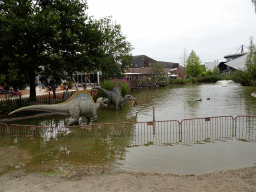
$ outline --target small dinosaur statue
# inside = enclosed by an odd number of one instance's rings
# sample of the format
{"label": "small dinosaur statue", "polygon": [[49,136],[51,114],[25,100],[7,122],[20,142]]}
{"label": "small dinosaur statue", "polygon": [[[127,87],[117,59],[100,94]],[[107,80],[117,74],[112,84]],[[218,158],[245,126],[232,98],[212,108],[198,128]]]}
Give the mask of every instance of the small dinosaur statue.
{"label": "small dinosaur statue", "polygon": [[76,93],[66,101],[62,103],[58,104],[40,105],[35,105],[23,107],[16,110],[10,113],[9,114],[9,115],[13,114],[17,112],[28,110],[45,111],[63,115],[68,115],[72,117],[67,124],[67,126],[73,125],[79,121],[79,117],[84,115],[87,119],[94,118],[95,121],[97,121],[97,111],[101,105],[106,106],[107,101],[109,100],[101,97],[97,99],[96,104],[93,100],[90,94],[86,91],[83,90]]}
{"label": "small dinosaur statue", "polygon": [[125,97],[123,97],[121,96],[121,92],[119,86],[117,85],[115,85],[112,90],[113,91],[109,91],[105,89],[97,87],[96,89],[98,89],[102,91],[106,96],[108,99],[108,104],[114,103],[114,104],[116,108],[117,111],[119,106],[121,110],[122,109],[122,105],[127,102],[128,102],[133,105],[136,104],[136,98],[135,98],[130,95],[125,95]]}

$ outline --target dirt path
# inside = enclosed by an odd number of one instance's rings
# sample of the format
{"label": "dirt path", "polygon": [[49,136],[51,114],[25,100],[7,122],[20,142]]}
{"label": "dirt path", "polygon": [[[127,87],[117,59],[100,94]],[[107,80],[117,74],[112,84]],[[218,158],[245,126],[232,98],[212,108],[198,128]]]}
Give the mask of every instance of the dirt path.
{"label": "dirt path", "polygon": [[62,174],[51,176],[41,173],[28,174],[23,171],[16,171],[5,174],[0,177],[0,191],[10,191],[14,192],[27,191],[66,191],[70,192],[83,191],[226,191],[246,191],[251,192],[256,191],[256,167],[248,168],[236,170],[224,171],[209,174],[190,176],[167,175],[157,174],[128,173],[124,172],[116,173],[101,173],[90,175],[76,176],[68,179]]}

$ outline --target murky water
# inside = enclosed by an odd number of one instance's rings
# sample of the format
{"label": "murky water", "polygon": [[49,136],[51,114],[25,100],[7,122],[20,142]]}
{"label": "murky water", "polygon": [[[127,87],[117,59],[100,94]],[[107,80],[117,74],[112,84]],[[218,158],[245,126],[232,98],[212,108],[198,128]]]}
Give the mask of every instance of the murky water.
{"label": "murky water", "polygon": [[[16,124],[29,124],[47,127],[41,131],[41,137],[26,137],[18,136],[1,138],[0,144],[9,145],[16,145],[18,148],[27,150],[32,157],[31,161],[25,166],[53,165],[62,162],[88,164],[95,164],[110,163],[124,170],[135,171],[144,171],[183,174],[198,174],[216,171],[226,169],[233,169],[252,166],[256,163],[256,155],[255,151],[256,147],[256,126],[251,127],[250,130],[243,130],[234,134],[233,129],[233,125],[229,125],[225,128],[218,129],[220,126],[219,121],[212,119],[208,122],[200,123],[205,125],[200,131],[198,127],[191,129],[179,131],[179,123],[173,122],[158,123],[153,125],[145,123],[139,124],[127,124],[122,127],[126,134],[120,135],[118,129],[115,125],[103,126],[88,126],[86,120],[82,118],[79,124],[84,125],[82,128],[66,128],[67,116],[54,116],[37,119],[12,122]],[[250,95],[255,89],[251,87],[243,87],[232,83],[224,84],[218,84],[196,85],[188,85],[179,87],[170,87],[140,90],[140,91],[130,93],[138,99],[138,105],[133,107],[125,105],[121,111],[115,111],[113,106],[106,108],[101,108],[98,112],[98,122],[89,122],[90,125],[106,123],[115,123],[120,124],[124,122],[147,122],[153,120],[153,106],[155,109],[155,121],[176,120],[180,122],[185,119],[221,116],[256,115],[256,99]],[[50,129],[49,126],[59,126],[58,131]]]}

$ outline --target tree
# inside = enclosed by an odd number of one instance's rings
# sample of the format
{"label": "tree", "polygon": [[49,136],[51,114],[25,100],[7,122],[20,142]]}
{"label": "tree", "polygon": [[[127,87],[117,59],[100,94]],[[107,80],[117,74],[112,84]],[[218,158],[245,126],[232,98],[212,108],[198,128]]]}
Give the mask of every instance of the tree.
{"label": "tree", "polygon": [[30,100],[36,100],[35,85],[35,76],[41,70],[40,66],[48,67],[53,72],[57,72],[62,73],[64,69],[70,74],[74,71],[84,68],[89,69],[96,67],[95,57],[101,54],[97,49],[101,44],[101,34],[92,22],[86,22],[87,18],[85,11],[87,7],[86,3],[82,0],[56,0],[52,1],[40,0],[3,0],[0,4],[0,17],[1,21],[0,36],[0,67],[4,72],[8,72],[8,64],[11,63],[23,74],[29,77],[30,87]]}
{"label": "tree", "polygon": [[186,62],[187,63],[185,71],[188,78],[189,77],[197,77],[201,76],[201,75],[203,71],[203,67],[199,64],[201,63],[200,59],[193,50],[192,50]]}
{"label": "tree", "polygon": [[212,70],[213,75],[219,75],[220,74],[220,70],[219,67],[215,66],[214,65],[213,72]]}
{"label": "tree", "polygon": [[246,70],[251,77],[255,79],[256,75],[256,57],[255,53],[256,49],[255,45],[253,43],[253,37],[250,37],[250,40],[249,53],[246,58],[246,64],[245,62],[246,68]]}
{"label": "tree", "polygon": [[99,66],[98,70],[101,70],[103,79],[109,79],[114,77],[121,78],[126,69],[128,69],[130,65],[131,67],[131,62],[133,58],[130,52],[133,48],[130,42],[127,41],[126,36],[123,35],[121,29],[121,25],[116,23],[117,22],[112,22],[112,17],[111,16],[103,18],[94,21],[94,22],[98,27],[98,28],[102,33],[102,37],[103,45],[99,48],[101,53],[103,53],[103,57],[98,57],[97,62]]}
{"label": "tree", "polygon": [[150,66],[149,72],[154,74],[158,74],[158,75],[163,73],[165,68],[164,64],[157,62],[152,62],[154,63],[149,63],[149,68]]}
{"label": "tree", "polygon": [[256,0],[252,0],[252,4],[253,2],[255,7],[255,13],[256,11]]}

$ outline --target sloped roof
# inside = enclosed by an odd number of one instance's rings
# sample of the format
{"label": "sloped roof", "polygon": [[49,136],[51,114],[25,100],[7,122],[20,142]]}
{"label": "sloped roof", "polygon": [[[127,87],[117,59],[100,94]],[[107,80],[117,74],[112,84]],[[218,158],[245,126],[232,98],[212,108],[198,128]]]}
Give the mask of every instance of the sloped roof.
{"label": "sloped roof", "polygon": [[221,63],[219,62],[205,62],[203,65],[205,66],[206,70],[210,70],[213,71],[214,67],[219,65]]}
{"label": "sloped roof", "polygon": [[244,70],[246,66],[245,67],[246,59],[246,58],[248,54],[244,55],[238,58],[225,63],[226,65],[238,70]]}

